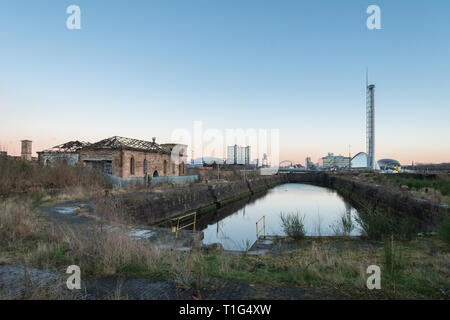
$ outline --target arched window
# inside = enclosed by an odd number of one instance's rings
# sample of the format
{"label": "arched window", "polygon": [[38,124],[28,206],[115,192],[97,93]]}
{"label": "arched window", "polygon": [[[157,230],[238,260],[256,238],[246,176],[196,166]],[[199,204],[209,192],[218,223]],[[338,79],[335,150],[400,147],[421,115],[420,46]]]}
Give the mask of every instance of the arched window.
{"label": "arched window", "polygon": [[131,157],[130,162],[130,174],[133,175],[134,175],[135,169],[135,164],[134,157]]}
{"label": "arched window", "polygon": [[175,174],[176,172],[176,166],[174,162],[172,165],[172,173]]}
{"label": "arched window", "polygon": [[163,174],[166,175],[167,173],[167,160],[164,160]]}
{"label": "arched window", "polygon": [[143,170],[144,170],[144,174],[145,176],[148,172],[148,160],[146,159],[144,159]]}

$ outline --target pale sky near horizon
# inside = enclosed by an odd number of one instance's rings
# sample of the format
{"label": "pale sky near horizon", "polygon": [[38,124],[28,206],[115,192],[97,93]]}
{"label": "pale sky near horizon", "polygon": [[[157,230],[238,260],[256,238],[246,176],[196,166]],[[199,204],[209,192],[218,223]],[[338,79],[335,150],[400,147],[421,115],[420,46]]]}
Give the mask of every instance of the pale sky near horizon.
{"label": "pale sky near horizon", "polygon": [[[370,82],[376,84],[376,159],[393,158],[405,164],[416,162],[450,162],[450,78],[450,1],[388,1],[364,0],[320,1],[280,0],[194,0],[126,1],[48,0],[44,1],[0,0],[0,148],[11,154],[20,154],[20,139],[33,139],[33,152],[72,140],[96,141],[115,135],[149,140],[156,135],[158,142],[169,142],[174,131],[180,128],[193,129],[195,121],[202,121],[204,129],[278,129],[280,133],[280,158],[302,163],[307,155],[314,161],[330,152],[345,155],[365,150],[365,69],[369,68]],[[367,30],[367,7],[373,3],[381,8],[381,30]],[[68,30],[66,8],[74,3],[81,8],[81,30]]]}

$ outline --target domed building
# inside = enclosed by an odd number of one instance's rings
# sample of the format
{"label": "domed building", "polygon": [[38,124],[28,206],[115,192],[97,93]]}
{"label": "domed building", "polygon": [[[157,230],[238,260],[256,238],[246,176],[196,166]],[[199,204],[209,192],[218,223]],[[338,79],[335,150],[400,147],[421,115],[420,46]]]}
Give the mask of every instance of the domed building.
{"label": "domed building", "polygon": [[401,169],[401,165],[399,161],[392,159],[382,159],[377,161],[377,163],[381,171],[382,170],[391,170],[400,171]]}

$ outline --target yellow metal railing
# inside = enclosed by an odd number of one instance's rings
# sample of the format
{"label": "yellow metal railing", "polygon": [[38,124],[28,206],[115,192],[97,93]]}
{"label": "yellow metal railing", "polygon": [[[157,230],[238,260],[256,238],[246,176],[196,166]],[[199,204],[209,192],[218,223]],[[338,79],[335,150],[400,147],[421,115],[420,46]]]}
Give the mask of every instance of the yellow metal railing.
{"label": "yellow metal railing", "polygon": [[[257,242],[259,242],[259,235],[261,231],[263,231],[264,237],[265,239],[266,235],[266,227],[265,216],[263,216],[263,217],[259,219],[256,223],[256,228]],[[263,228],[261,229],[259,229],[258,225],[261,221],[262,219],[263,223]]]}
{"label": "yellow metal railing", "polygon": [[[178,235],[179,230],[186,228],[190,226],[193,226],[193,230],[195,233],[196,227],[196,216],[197,212],[193,212],[183,216],[172,219],[170,220],[173,221],[177,221],[176,226],[172,226],[172,232],[175,233],[176,233],[176,237],[177,239]],[[181,220],[193,216],[193,222],[183,225],[180,226]]]}

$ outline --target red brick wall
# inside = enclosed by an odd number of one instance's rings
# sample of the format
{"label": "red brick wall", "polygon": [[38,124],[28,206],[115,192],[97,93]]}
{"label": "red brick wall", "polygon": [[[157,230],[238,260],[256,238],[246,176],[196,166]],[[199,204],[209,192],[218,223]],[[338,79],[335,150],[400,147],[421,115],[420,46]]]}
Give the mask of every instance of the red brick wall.
{"label": "red brick wall", "polygon": [[[103,150],[80,150],[80,162],[82,163],[87,160],[95,160],[99,161],[104,160],[112,161],[112,165],[113,175],[124,178],[135,177],[144,177],[144,160],[147,159],[148,163],[148,175],[151,177],[156,170],[160,176],[170,176],[187,175],[185,160],[187,160],[183,158],[184,163],[181,167],[181,173],[180,170],[180,166],[172,163],[170,160],[170,155],[166,154],[152,153],[140,151],[124,150]],[[130,167],[132,157],[134,160],[134,173],[131,172]],[[164,170],[164,161],[166,161],[166,170]]]}

